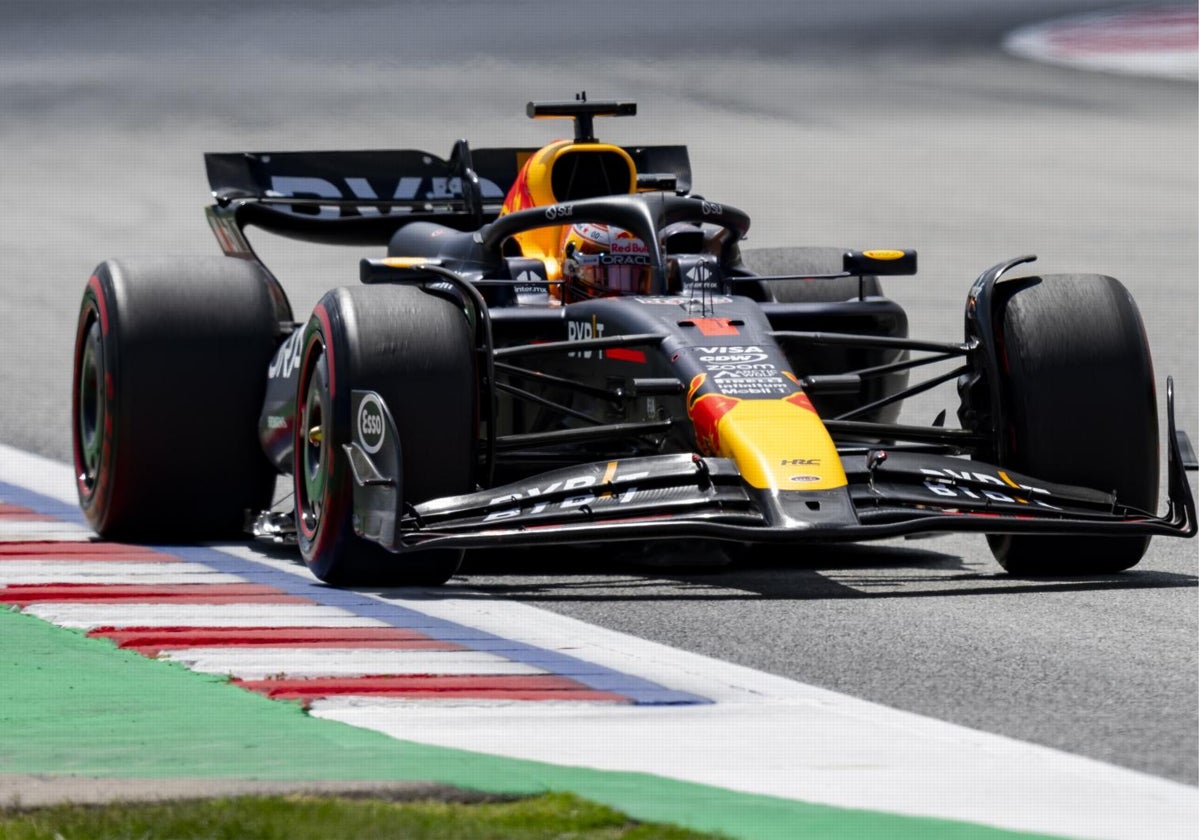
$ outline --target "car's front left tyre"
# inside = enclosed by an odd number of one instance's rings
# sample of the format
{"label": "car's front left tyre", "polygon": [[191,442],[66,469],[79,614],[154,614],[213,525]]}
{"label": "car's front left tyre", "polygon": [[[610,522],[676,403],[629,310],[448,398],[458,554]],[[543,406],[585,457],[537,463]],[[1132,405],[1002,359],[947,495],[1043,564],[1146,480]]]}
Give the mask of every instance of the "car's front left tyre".
{"label": "car's front left tyre", "polygon": [[429,550],[392,553],[356,534],[353,519],[353,477],[343,447],[352,440],[351,390],[372,390],[382,397],[396,423],[402,466],[398,492],[405,505],[473,490],[477,434],[477,383],[471,330],[461,305],[413,286],[363,286],[332,290],[320,300],[304,331],[297,397],[294,448],[294,477],[298,542],[306,564],[317,577],[333,584],[440,585],[460,567],[462,550]]}

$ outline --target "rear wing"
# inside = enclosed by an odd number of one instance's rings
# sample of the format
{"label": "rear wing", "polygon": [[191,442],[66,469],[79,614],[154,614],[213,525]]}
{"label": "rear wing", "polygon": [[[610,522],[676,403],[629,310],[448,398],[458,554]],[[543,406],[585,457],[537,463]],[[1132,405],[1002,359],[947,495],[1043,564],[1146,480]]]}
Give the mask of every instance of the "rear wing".
{"label": "rear wing", "polygon": [[[475,230],[498,216],[506,194],[535,148],[470,148],[465,140],[457,141],[448,160],[420,150],[211,153],[205,155],[208,180],[217,204],[209,208],[209,221],[223,249],[230,255],[248,256],[250,251],[240,231],[249,225],[294,238],[326,244],[385,245],[398,228],[415,221],[433,221],[460,230]],[[674,177],[674,191],[685,195],[691,188],[690,164],[685,146],[627,147],[639,173]]]}

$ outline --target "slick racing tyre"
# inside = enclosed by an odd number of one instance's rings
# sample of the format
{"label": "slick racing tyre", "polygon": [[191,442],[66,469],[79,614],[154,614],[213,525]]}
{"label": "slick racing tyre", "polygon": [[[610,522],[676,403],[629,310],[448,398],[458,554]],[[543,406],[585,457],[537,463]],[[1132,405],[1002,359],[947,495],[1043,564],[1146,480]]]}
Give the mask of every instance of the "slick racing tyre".
{"label": "slick racing tyre", "polygon": [[[847,249],[828,247],[796,247],[749,250],[743,251],[742,258],[749,268],[759,275],[837,274],[843,271],[843,256]],[[784,280],[762,283],[765,300],[785,303],[832,303],[858,299],[860,295],[860,284],[858,276],[832,279],[814,279]],[[868,297],[883,296],[878,276],[868,275],[862,279],[862,295]]]}
{"label": "slick racing tyre", "polygon": [[[997,442],[1000,463],[1026,475],[1051,482],[1083,486],[1115,494],[1119,504],[1153,513],[1158,495],[1158,424],[1152,364],[1142,321],[1131,295],[1115,278],[1096,275],[1049,275],[1011,280],[1016,288],[996,315],[1003,426]],[[997,560],[1008,572],[1019,575],[1106,574],[1130,568],[1140,560],[1149,542],[1149,537],[1104,537],[989,535],[989,544]]]}
{"label": "slick racing tyre", "polygon": [[412,286],[363,286],[332,290],[320,300],[305,329],[296,407],[294,470],[297,534],[303,558],[316,577],[334,584],[441,585],[456,571],[464,554],[460,549],[392,553],[356,535],[353,526],[353,478],[343,446],[352,440],[351,390],[372,390],[383,398],[397,427],[403,473],[399,491],[404,505],[474,490],[477,386],[471,329],[460,304]]}
{"label": "slick racing tyre", "polygon": [[259,267],[239,259],[219,258],[148,258],[105,262],[98,267],[85,288],[77,326],[72,397],[73,449],[80,503],[87,520],[101,536],[135,541],[212,539],[242,536],[246,511],[269,508],[276,474],[260,448],[256,429],[265,389],[265,372],[275,348],[278,325],[268,285]]}

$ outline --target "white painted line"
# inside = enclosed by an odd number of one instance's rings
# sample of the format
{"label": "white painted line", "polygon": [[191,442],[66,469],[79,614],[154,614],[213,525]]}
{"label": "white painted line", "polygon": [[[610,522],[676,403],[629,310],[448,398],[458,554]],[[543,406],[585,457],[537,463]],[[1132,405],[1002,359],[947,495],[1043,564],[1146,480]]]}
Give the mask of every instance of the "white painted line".
{"label": "white painted line", "polygon": [[262,679],[281,675],[288,678],[427,675],[533,675],[548,673],[542,669],[509,660],[499,655],[470,651],[431,651],[423,650],[280,648],[245,647],[207,647],[164,651],[161,656],[200,672],[225,674],[244,679]]}
{"label": "white painted line", "polygon": [[796,701],[681,707],[498,707],[481,716],[470,708],[404,706],[391,713],[385,702],[334,698],[315,701],[309,714],[376,730],[396,738],[557,764],[649,773],[737,790],[854,808],[969,821],[1023,831],[1101,838],[1195,838],[1197,790],[1052,750],[867,704],[837,703],[831,707],[800,691]]}
{"label": "white painted line", "polygon": [[[505,705],[479,715],[472,707],[394,705],[381,698],[329,698],[313,702],[310,714],[380,731],[398,739],[557,764],[653,774],[736,790],[855,808],[969,821],[1023,831],[1100,838],[1195,838],[1197,789],[1070,754],[919,716],[783,679],[669,649],[654,654],[660,683],[691,691],[705,685],[721,698],[714,706],[662,707],[557,707]],[[572,643],[578,656],[612,666],[624,656],[596,656],[592,645],[606,631],[590,634],[559,615],[544,619]],[[644,655],[652,643],[633,644]]]}
{"label": "white painted line", "polygon": [[64,627],[91,629],[104,626],[123,627],[364,627],[388,626],[382,621],[357,616],[338,608],[315,605],[291,604],[155,604],[39,602],[26,607],[23,611]]}
{"label": "white painted line", "polygon": [[200,583],[209,584],[246,582],[240,576],[218,572],[202,564],[175,562],[151,562],[145,563],[130,561],[113,562],[97,561],[31,560],[27,561],[6,561],[0,564],[0,585],[18,585],[64,583],[97,584],[140,584],[145,585]]}

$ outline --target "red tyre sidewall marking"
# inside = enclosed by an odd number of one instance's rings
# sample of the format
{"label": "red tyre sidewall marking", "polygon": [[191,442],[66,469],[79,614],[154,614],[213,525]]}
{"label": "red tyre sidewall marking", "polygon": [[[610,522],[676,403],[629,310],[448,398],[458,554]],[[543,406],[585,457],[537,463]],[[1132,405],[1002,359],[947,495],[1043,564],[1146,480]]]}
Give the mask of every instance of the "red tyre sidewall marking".
{"label": "red tyre sidewall marking", "polygon": [[103,403],[103,426],[96,431],[101,437],[101,446],[93,486],[89,489],[84,480],[85,468],[79,437],[79,413],[80,361],[86,334],[84,327],[89,322],[91,313],[95,312],[101,328],[102,337],[106,340],[110,333],[110,321],[106,306],[103,285],[98,275],[93,274],[88,281],[78,322],[74,356],[72,407],[73,452],[77,489],[83,507],[92,525],[99,526],[107,516],[110,503],[109,486],[113,449],[113,415],[115,396],[115,385],[111,372],[110,355],[114,349],[105,340],[103,344],[102,373],[104,380],[103,392],[99,396]]}
{"label": "red tyre sidewall marking", "polygon": [[296,523],[302,539],[311,542],[317,535],[320,530],[320,522],[315,530],[310,530],[303,512],[304,507],[311,502],[304,487],[304,474],[306,469],[303,459],[304,449],[308,444],[305,428],[308,424],[308,415],[307,394],[314,371],[316,362],[312,359],[318,346],[322,344],[320,332],[315,332],[306,340],[302,363],[300,377],[297,384],[296,408],[298,416],[293,435],[293,470],[294,492],[297,503]]}
{"label": "red tyre sidewall marking", "polygon": [[[313,317],[319,322],[319,328],[306,339],[297,396],[297,408],[304,422],[297,422],[293,446],[293,471],[296,497],[301,499],[301,485],[303,481],[301,457],[302,447],[306,444],[307,410],[307,391],[315,366],[311,358],[317,343],[323,348],[329,390],[328,411],[336,417],[338,398],[336,372],[336,358],[330,317],[322,303],[314,308]],[[326,478],[321,500],[322,510],[320,520],[315,530],[310,530],[302,515],[297,517],[297,525],[302,537],[311,547],[306,555],[318,555],[327,550],[328,541],[338,538],[336,532],[326,527],[326,523],[339,521],[344,503],[343,494],[333,492],[335,485],[340,483],[341,471],[336,468],[332,442],[324,456],[326,460]]]}

